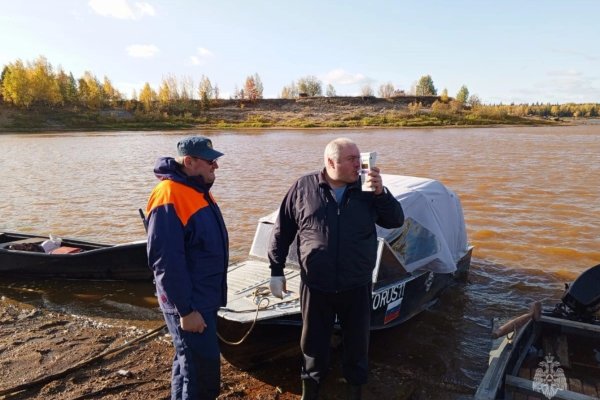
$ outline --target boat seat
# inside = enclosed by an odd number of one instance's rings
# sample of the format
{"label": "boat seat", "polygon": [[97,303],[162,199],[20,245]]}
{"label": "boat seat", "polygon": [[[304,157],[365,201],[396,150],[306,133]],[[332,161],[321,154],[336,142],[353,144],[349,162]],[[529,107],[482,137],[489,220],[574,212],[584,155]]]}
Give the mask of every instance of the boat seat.
{"label": "boat seat", "polygon": [[29,238],[12,241],[3,243],[0,243],[0,249],[8,249],[9,246],[17,244],[41,244],[46,238],[41,237],[38,237],[34,238]]}

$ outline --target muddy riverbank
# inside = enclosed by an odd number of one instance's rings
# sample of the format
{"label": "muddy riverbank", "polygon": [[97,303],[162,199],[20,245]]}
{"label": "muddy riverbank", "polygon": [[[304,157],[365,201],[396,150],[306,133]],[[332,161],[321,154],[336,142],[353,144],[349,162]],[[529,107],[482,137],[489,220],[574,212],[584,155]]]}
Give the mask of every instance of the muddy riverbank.
{"label": "muddy riverbank", "polygon": [[[161,326],[162,321],[152,321],[139,326],[131,326],[113,321],[102,321],[82,316],[65,314],[34,307],[3,297],[0,301],[0,399],[62,400],[105,399],[149,400],[170,398],[170,369],[173,353],[169,338],[164,331],[140,341],[136,339]],[[222,383],[220,399],[270,399],[291,400],[300,398],[299,361],[298,356],[289,356],[258,366],[250,371],[242,371],[222,358]],[[393,375],[383,366],[373,365],[369,383],[365,388],[364,398],[425,399],[416,383],[410,379],[398,379],[397,371]],[[334,350],[332,371],[323,388],[323,399],[344,399],[344,386],[339,369],[339,350]],[[121,350],[102,357],[97,357],[120,348]],[[83,362],[96,357],[100,359],[90,363]],[[46,383],[31,384],[44,379]],[[410,377],[410,371],[405,371],[405,376]],[[21,386],[21,391],[10,391]]]}

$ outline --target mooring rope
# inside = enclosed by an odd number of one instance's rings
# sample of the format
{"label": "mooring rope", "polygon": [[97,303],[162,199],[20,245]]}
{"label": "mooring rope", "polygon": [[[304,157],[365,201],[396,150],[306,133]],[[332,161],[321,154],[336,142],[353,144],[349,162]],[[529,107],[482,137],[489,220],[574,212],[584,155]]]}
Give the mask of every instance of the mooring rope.
{"label": "mooring rope", "polygon": [[269,289],[265,287],[259,287],[254,290],[253,295],[253,301],[257,304],[255,315],[252,323],[250,327],[247,332],[243,335],[241,339],[237,341],[230,341],[224,338],[217,331],[217,334],[220,340],[229,345],[236,346],[242,344],[250,334],[254,328],[258,318],[258,314],[261,308],[261,305],[266,299],[267,303],[263,308],[267,308],[270,304],[270,300],[268,299],[267,294],[270,293]]}

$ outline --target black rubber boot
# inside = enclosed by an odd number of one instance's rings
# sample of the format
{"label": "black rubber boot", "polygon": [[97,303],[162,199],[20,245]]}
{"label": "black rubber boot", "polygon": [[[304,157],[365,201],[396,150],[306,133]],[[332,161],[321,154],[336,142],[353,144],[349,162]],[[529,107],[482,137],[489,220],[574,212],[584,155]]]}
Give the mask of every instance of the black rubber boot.
{"label": "black rubber boot", "polygon": [[301,400],[318,400],[319,383],[312,379],[303,379],[302,382],[302,395]]}
{"label": "black rubber boot", "polygon": [[360,385],[353,385],[349,383],[348,382],[346,389],[346,399],[349,400],[361,400],[362,398],[362,386]]}

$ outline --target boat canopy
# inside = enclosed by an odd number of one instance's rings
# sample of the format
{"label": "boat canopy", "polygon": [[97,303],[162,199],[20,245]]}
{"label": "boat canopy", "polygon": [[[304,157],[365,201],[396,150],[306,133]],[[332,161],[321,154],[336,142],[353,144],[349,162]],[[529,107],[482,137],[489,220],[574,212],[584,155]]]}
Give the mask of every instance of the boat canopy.
{"label": "boat canopy", "polygon": [[[394,258],[400,263],[404,271],[411,273],[420,269],[440,273],[451,273],[455,271],[457,263],[469,250],[462,207],[458,196],[439,181],[417,177],[382,174],[383,183],[401,204],[405,215],[405,223],[401,228],[387,229],[376,226],[379,241],[378,260],[374,272],[374,282],[383,260],[389,264],[389,259]],[[277,217],[277,210],[259,220],[259,224],[249,255],[265,259],[267,258],[267,250],[274,224]],[[288,262],[298,264],[295,240],[290,248]]]}

